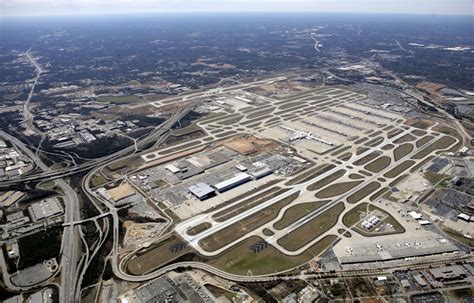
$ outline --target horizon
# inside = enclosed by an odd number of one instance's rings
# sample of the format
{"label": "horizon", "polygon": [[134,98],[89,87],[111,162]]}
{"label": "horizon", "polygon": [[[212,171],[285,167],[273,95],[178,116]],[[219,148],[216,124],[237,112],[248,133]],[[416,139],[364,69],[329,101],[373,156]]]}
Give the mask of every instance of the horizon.
{"label": "horizon", "polygon": [[382,12],[356,12],[310,11],[290,11],[286,12],[276,11],[152,11],[144,12],[108,12],[86,13],[74,13],[30,15],[0,15],[0,19],[27,18],[50,18],[73,17],[93,17],[108,16],[113,17],[120,16],[135,17],[144,16],[163,15],[167,16],[176,15],[190,16],[194,15],[198,16],[213,15],[329,15],[336,15],[359,16],[367,15],[368,16],[386,16],[413,17],[417,16],[424,17],[431,17],[435,18],[439,17],[460,18],[474,18],[474,15],[470,14],[446,14],[424,13],[404,13]]}
{"label": "horizon", "polygon": [[291,2],[280,0],[263,0],[256,3],[250,0],[226,0],[222,1],[206,0],[187,1],[181,0],[141,0],[137,1],[125,0],[110,2],[103,0],[72,0],[68,1],[54,0],[4,0],[0,6],[0,17],[75,16],[106,15],[151,14],[195,14],[212,13],[216,14],[231,13],[331,13],[354,14],[435,15],[444,16],[473,16],[473,9],[471,0],[455,0],[447,2],[442,0],[388,0],[384,1],[370,0],[359,1],[347,0],[342,0],[335,3],[329,0],[296,0]]}

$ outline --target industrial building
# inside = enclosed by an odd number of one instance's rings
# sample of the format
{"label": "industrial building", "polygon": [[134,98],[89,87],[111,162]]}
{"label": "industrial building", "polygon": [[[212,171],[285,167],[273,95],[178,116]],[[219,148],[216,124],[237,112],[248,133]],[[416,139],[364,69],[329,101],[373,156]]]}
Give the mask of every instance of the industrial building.
{"label": "industrial building", "polygon": [[221,193],[231,189],[242,184],[252,180],[252,178],[249,174],[245,173],[238,173],[233,177],[227,180],[218,183],[213,186],[215,187],[217,191]]}
{"label": "industrial building", "polygon": [[252,174],[253,177],[257,180],[269,175],[273,173],[273,170],[271,168],[267,167],[253,173]]}
{"label": "industrial building", "polygon": [[187,188],[188,191],[201,201],[209,198],[215,196],[215,191],[212,187],[205,183],[200,182]]}
{"label": "industrial building", "polygon": [[28,207],[29,214],[33,221],[35,222],[51,217],[62,214],[63,212],[63,208],[57,198],[50,198],[45,200],[35,203]]}
{"label": "industrial building", "polygon": [[461,280],[467,277],[467,273],[463,270],[461,266],[455,265],[457,266],[450,266],[439,268],[435,268],[430,270],[430,271],[434,278],[438,281],[445,282],[443,281]]}

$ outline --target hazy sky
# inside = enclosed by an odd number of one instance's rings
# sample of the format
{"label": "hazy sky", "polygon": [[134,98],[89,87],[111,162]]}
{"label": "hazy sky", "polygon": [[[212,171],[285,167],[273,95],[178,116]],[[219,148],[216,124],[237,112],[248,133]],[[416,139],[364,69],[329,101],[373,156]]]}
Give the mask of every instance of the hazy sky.
{"label": "hazy sky", "polygon": [[251,11],[262,12],[266,11],[271,12],[299,11],[312,12],[342,12],[391,13],[450,14],[473,15],[473,0],[0,0],[0,15],[6,16],[11,15],[52,15],[75,14],[98,14],[121,13],[156,12],[218,12],[222,11],[229,12],[246,12]]}

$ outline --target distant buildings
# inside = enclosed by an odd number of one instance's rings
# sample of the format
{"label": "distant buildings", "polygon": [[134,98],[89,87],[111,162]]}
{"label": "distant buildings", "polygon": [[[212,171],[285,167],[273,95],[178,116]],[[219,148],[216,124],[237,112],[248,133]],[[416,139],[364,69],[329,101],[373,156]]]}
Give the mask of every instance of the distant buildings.
{"label": "distant buildings", "polygon": [[22,155],[13,147],[9,147],[5,141],[0,139],[0,179],[5,178],[9,178],[19,176],[30,170],[32,167],[32,160]]}

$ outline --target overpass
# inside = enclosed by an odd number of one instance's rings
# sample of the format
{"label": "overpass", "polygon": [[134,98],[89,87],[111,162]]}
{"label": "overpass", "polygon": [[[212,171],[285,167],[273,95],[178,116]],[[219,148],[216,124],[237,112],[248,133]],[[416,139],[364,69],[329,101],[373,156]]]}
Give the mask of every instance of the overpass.
{"label": "overpass", "polygon": [[[76,166],[52,171],[45,171],[45,172],[32,175],[23,176],[15,179],[2,180],[0,186],[0,190],[11,188],[13,186],[30,182],[45,181],[52,180],[76,174],[76,173],[89,170],[93,168],[107,163],[131,153],[135,151],[136,147],[140,149],[150,142],[157,140],[169,134],[172,127],[198,105],[196,101],[194,104],[178,111],[175,116],[158,126],[145,138],[138,142],[136,146],[133,144],[113,154]],[[0,131],[0,135],[11,141],[16,141],[19,140],[5,133]],[[34,156],[33,160],[37,161]]]}

